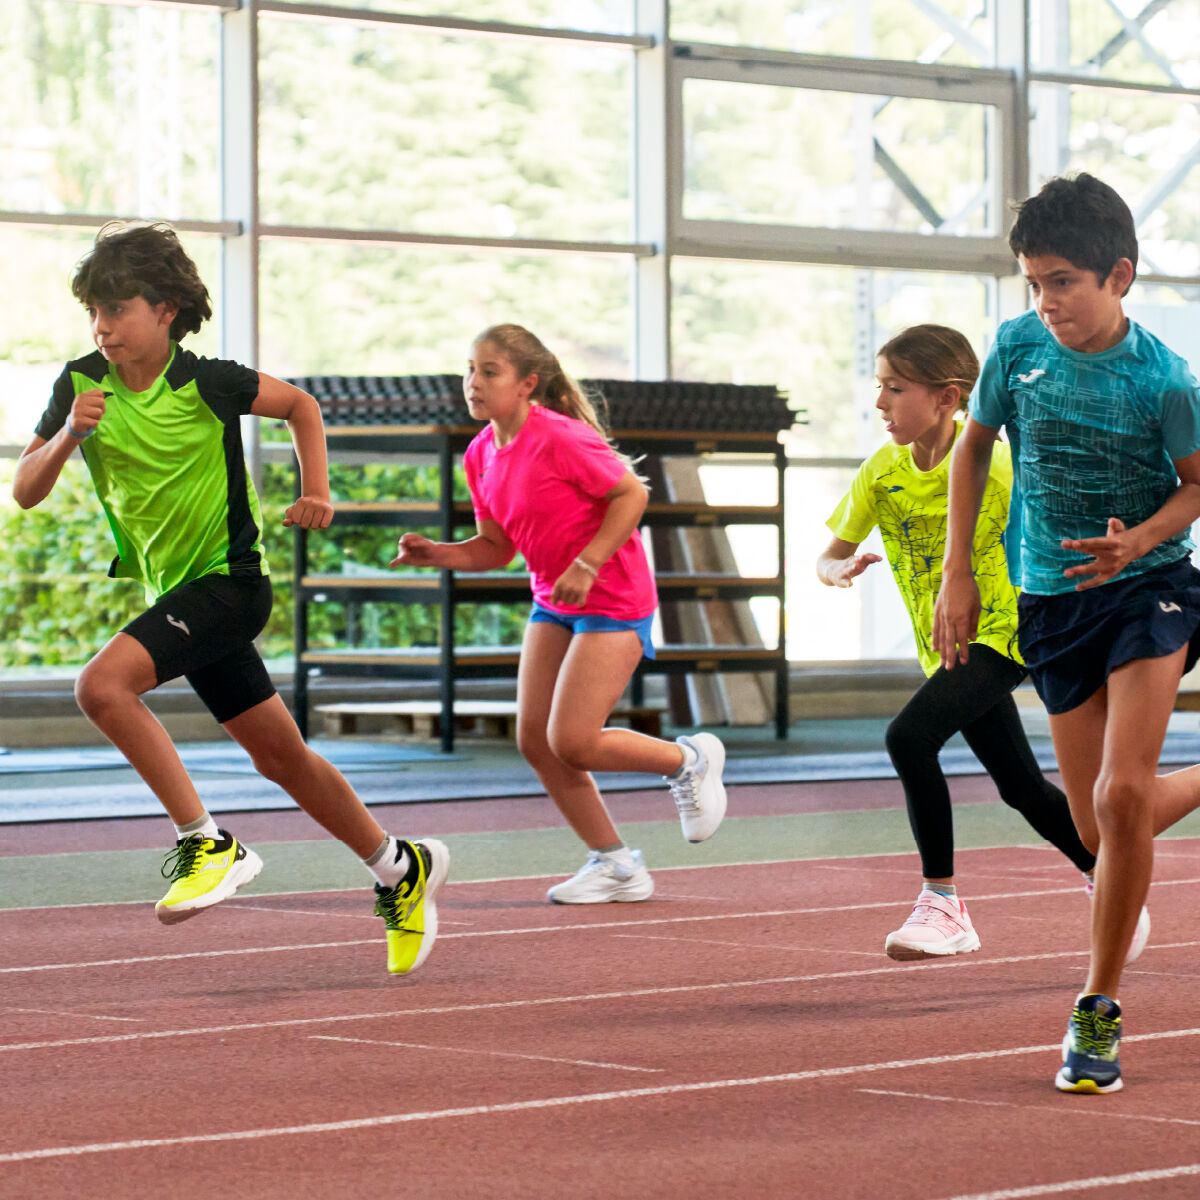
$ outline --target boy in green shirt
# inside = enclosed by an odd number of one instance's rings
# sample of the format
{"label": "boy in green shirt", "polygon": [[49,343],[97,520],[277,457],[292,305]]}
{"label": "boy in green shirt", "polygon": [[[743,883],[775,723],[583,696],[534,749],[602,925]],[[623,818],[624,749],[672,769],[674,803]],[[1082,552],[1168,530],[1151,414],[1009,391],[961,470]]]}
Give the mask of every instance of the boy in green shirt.
{"label": "boy in green shirt", "polygon": [[173,230],[165,224],[111,222],[98,232],[94,247],[78,266],[71,289],[87,310],[97,351],[67,364],[15,472],[14,497],[24,509],[44,501],[76,447],[83,455],[118,548],[110,576],[140,580],[151,606],[110,640],[81,671],[74,690],[83,713],[118,747],[161,802],[175,826],[178,840],[163,869],[173,883],[155,911],[163,923],[175,924],[230,896],[262,870],[259,856],[217,825],[202,803],[168,734],[141,700],[143,693],[183,675],[226,731],[246,749],[259,772],[283,788],[314,819],[353,850],[376,878],[376,911],[386,922],[389,972],[406,974],[424,962],[437,935],[436,897],[448,874],[448,851],[438,840],[404,841],[387,836],[337,769],[309,748],[272,684],[254,644],[270,613],[272,596],[261,540],[261,510],[243,459],[239,418],[247,413],[287,422],[300,466],[303,493],[284,513],[284,525],[325,529],[332,519],[323,426],[316,400],[292,385],[229,361],[198,358],[178,344],[212,315],[208,292]]}

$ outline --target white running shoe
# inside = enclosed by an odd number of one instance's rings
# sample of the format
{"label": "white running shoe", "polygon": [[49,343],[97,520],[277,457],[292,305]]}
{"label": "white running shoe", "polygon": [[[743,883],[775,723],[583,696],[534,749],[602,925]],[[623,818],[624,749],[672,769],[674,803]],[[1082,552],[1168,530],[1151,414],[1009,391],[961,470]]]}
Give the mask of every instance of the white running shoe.
{"label": "white running shoe", "polygon": [[[1140,912],[1137,924],[1128,950],[1123,965],[1129,965],[1139,957],[1147,945],[1151,930],[1151,921],[1147,906],[1143,906]],[[1094,895],[1094,882],[1084,874],[1085,888],[1090,901]]]}
{"label": "white running shoe", "polygon": [[560,904],[592,904],[612,902],[642,901],[648,899],[654,891],[654,883],[644,864],[641,850],[632,850],[632,864],[624,865],[612,856],[595,850],[590,850],[585,864],[574,876],[550,888],[547,893],[547,900]]}
{"label": "white running shoe", "polygon": [[885,951],[890,958],[903,961],[945,956],[974,951],[980,949],[980,940],[973,927],[964,903],[956,897],[945,896],[923,888],[909,917],[901,928],[889,934],[885,942]]}
{"label": "white running shoe", "polygon": [[677,775],[665,777],[679,812],[683,834],[686,840],[693,843],[705,841],[715,833],[726,813],[727,801],[722,778],[725,756],[724,745],[715,735],[704,732],[675,739],[680,745],[691,748],[698,754],[698,761],[690,768],[685,765]]}

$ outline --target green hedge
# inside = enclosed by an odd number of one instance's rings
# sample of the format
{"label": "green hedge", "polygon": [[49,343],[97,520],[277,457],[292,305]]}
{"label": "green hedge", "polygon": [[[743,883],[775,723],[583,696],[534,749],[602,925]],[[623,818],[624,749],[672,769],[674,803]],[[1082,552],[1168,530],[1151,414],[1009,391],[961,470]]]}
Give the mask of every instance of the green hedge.
{"label": "green hedge", "polygon": [[[12,462],[0,464],[4,482],[0,510],[0,669],[80,666],[146,604],[139,585],[107,578],[114,551],[112,539],[82,461],[69,461],[52,494],[36,508],[23,512],[11,499]],[[438,638],[438,606],[376,604],[323,604],[310,607],[309,640],[314,647],[436,645]],[[265,545],[275,591],[275,605],[261,644],[265,658],[290,658],[293,643],[292,532],[281,525],[282,513],[293,493],[291,466],[266,464],[263,474]],[[436,499],[438,487],[436,468],[390,464],[347,466],[331,466],[331,487],[336,500]],[[399,530],[382,528],[336,528],[309,538],[309,571],[338,574],[349,564],[383,568],[393,556]],[[522,605],[464,605],[457,608],[455,638],[462,644],[514,644],[519,642],[526,614]],[[465,495],[460,473],[456,489]],[[421,531],[437,537],[436,528]]]}

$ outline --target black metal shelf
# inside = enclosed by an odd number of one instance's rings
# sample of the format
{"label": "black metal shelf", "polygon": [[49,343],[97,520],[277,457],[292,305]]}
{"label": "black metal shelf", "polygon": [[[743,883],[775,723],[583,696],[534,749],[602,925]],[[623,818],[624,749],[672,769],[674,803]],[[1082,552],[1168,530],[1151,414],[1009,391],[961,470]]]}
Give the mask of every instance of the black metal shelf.
{"label": "black metal shelf", "polygon": [[[454,608],[461,603],[530,603],[529,577],[522,573],[461,573],[442,570],[411,574],[317,575],[307,570],[309,530],[294,531],[295,627],[295,717],[305,737],[308,732],[308,678],[314,671],[343,676],[435,681],[439,684],[441,749],[453,750],[455,680],[515,677],[519,658],[518,647],[459,647],[454,644]],[[769,577],[664,573],[656,576],[660,600],[701,602],[771,596],[779,600],[778,638],[776,647],[673,645],[657,647],[655,660],[643,660],[634,678],[635,703],[640,703],[644,676],[749,672],[775,675],[775,734],[782,739],[787,733],[787,666],[784,635],[784,452],[777,433],[631,429],[615,431],[614,438],[625,452],[639,455],[700,456],[718,453],[769,456],[778,478],[774,505],[718,505],[653,502],[647,507],[642,526],[710,528],[754,524],[776,527],[779,573]],[[359,502],[335,504],[334,527],[362,526],[436,529],[439,540],[454,540],[455,531],[475,525],[471,503],[452,499],[453,464],[480,427],[455,425],[334,424],[325,429],[330,452],[349,451],[377,454],[429,454],[436,458],[441,489],[436,501]],[[439,607],[440,644],[435,647],[317,650],[308,645],[308,609],[321,602],[435,604]]]}

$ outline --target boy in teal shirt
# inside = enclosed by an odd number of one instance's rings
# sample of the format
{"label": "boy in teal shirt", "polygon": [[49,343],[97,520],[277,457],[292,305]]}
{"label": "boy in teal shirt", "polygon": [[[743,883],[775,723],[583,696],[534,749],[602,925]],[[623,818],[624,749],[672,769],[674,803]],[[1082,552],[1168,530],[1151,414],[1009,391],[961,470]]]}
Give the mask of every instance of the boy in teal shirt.
{"label": "boy in teal shirt", "polygon": [[161,922],[175,924],[230,896],[262,870],[259,856],[217,825],[206,810],[171,740],[140,697],[160,684],[184,675],[223,728],[248,751],[256,767],[359,856],[376,878],[376,911],[386,922],[389,971],[406,974],[424,962],[437,935],[436,897],[448,873],[448,851],[438,840],[403,841],[387,836],[339,772],[305,744],[253,645],[269,616],[272,601],[258,500],[243,460],[239,419],[247,413],[287,422],[300,466],[303,493],[285,512],[283,524],[325,529],[333,517],[320,409],[310,395],[293,386],[230,361],[199,358],[178,344],[212,315],[207,288],[168,225],[113,222],[103,228],[77,269],[71,288],[88,312],[96,352],[67,364],[15,472],[14,498],[29,509],[49,495],[70,455],[80,448],[117,545],[110,575],[142,582],[150,607],[113,637],[82,669],[75,695],[84,714],[115,744],[159,799],[176,826],[177,842],[163,868],[172,885],[155,909]]}
{"label": "boy in teal shirt", "polygon": [[1137,240],[1131,212],[1114,190],[1088,174],[1053,180],[1021,206],[1008,240],[1031,290],[1035,309],[1001,327],[972,399],[969,420],[953,459],[944,582],[935,611],[934,643],[947,670],[968,660],[968,646],[979,618],[978,588],[971,574],[970,546],[992,444],[1003,425],[1013,447],[1015,479],[1007,533],[1009,570],[1023,591],[1019,602],[1019,648],[1045,706],[1071,812],[1084,844],[1097,853],[1089,976],[1071,1014],[1056,1086],[1062,1091],[1111,1092],[1122,1087],[1118,1053],[1122,1017],[1116,989],[1152,875],[1154,837],[1200,803],[1200,767],[1157,777],[1158,759],[1181,676],[1200,656],[1200,573],[1191,566],[1188,528],[1200,513],[1200,391],[1182,359],[1125,316],[1122,301],[1136,274]]}

